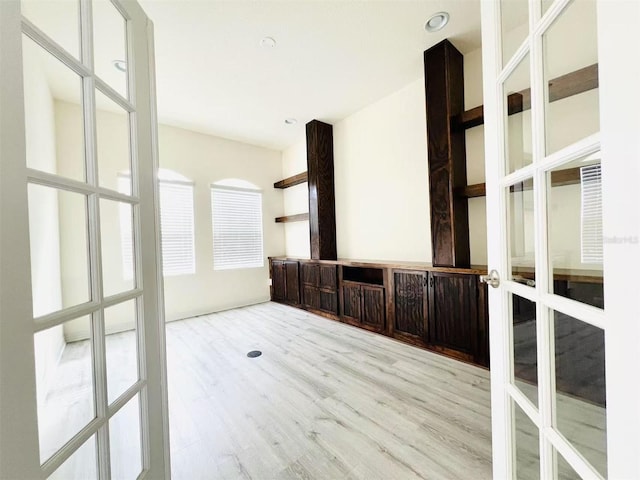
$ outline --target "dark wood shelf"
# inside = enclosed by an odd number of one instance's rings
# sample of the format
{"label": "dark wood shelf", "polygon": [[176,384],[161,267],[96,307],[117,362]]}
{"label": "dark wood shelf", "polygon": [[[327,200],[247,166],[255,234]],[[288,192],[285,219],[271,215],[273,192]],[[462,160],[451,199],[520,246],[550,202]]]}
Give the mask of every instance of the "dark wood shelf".
{"label": "dark wood shelf", "polygon": [[[549,101],[553,102],[594,89],[598,88],[598,64],[594,64],[556,78],[549,81]],[[482,105],[466,111],[452,119],[452,124],[455,129],[468,129],[484,124],[484,113]],[[508,114],[511,115],[530,109],[530,88],[520,92],[512,94],[508,96]]]}
{"label": "dark wood shelf", "polygon": [[285,223],[303,221],[309,220],[309,214],[307,213],[300,213],[302,214],[288,215],[290,216],[277,217],[275,220],[276,223]]}
{"label": "dark wood shelf", "polygon": [[280,181],[274,183],[274,188],[283,189],[304,183],[308,181],[308,176],[307,172],[302,172],[302,173],[292,176]]}
{"label": "dark wood shelf", "polygon": [[[576,184],[580,184],[580,168],[577,167],[563,170],[555,171],[551,172],[551,183],[552,187],[562,186]],[[467,198],[473,198],[486,196],[486,183],[480,183],[467,186],[456,190],[456,195]],[[531,188],[530,184],[524,185],[523,191]]]}

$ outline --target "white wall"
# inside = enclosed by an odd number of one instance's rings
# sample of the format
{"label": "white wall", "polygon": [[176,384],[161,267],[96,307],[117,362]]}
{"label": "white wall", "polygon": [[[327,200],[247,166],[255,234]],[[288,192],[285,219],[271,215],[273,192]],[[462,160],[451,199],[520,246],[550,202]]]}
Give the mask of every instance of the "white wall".
{"label": "white wall", "polygon": [[[308,221],[283,223],[286,244],[285,249],[287,255],[298,258],[310,258],[310,238]],[[282,179],[307,171],[306,139],[303,138],[282,152]],[[283,190],[284,215],[291,215],[308,212],[309,208],[308,199],[308,183],[303,183]]]}
{"label": "white wall", "polygon": [[[58,220],[58,199],[54,190],[31,186],[29,190],[29,219],[33,299],[33,312],[35,316],[59,310],[62,306]],[[39,62],[38,58],[30,48],[24,48],[24,73],[27,161],[30,167],[50,172],[56,172],[56,152],[54,126],[54,111],[53,100]],[[36,357],[36,366],[39,402],[47,391],[47,386],[51,373],[57,364],[65,344],[62,327],[58,326],[41,332],[34,337]]]}

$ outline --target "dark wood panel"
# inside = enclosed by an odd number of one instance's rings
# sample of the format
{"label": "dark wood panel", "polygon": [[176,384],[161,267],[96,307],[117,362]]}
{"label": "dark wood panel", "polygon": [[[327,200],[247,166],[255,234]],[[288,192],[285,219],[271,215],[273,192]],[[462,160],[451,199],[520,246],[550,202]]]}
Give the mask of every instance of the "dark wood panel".
{"label": "dark wood panel", "polygon": [[[553,102],[597,88],[599,84],[598,77],[598,64],[594,64],[556,78],[549,81],[549,101]],[[484,113],[482,105],[466,111],[457,116],[452,119],[452,125],[455,130],[461,130],[475,127],[484,124]],[[509,115],[519,113],[530,108],[530,90],[528,89],[508,96],[508,109]]]}
{"label": "dark wood panel", "polygon": [[411,335],[420,339],[426,339],[427,327],[427,298],[428,294],[427,289],[427,280],[428,276],[426,272],[404,272],[394,271],[394,308],[395,315],[394,324],[394,332],[399,332]]}
{"label": "dark wood panel", "polygon": [[283,189],[287,188],[307,182],[307,172],[302,172],[302,173],[292,176],[280,181],[274,183],[274,188]]}
{"label": "dark wood panel", "polygon": [[293,304],[300,304],[299,278],[299,267],[298,262],[287,261],[284,262],[286,277],[286,301]]}
{"label": "dark wood panel", "polygon": [[488,368],[490,365],[489,340],[489,321],[488,298],[488,285],[484,283],[480,283],[478,277],[476,277],[476,284],[478,287],[477,314],[478,314],[477,326],[477,338],[476,351],[474,357],[474,362],[477,364]]}
{"label": "dark wood panel", "polygon": [[385,324],[385,314],[384,287],[361,285],[362,307],[362,315],[361,319],[362,323],[371,327],[377,331],[381,331],[384,330]]}
{"label": "dark wood panel", "polygon": [[319,289],[320,303],[320,309],[329,313],[336,315],[338,314],[338,295],[336,291],[330,291]]}
{"label": "dark wood panel", "polygon": [[314,286],[319,286],[319,271],[320,265],[312,263],[301,262],[301,280],[303,284]]}
{"label": "dark wood panel", "polygon": [[306,125],[307,157],[307,163],[309,198],[310,246],[311,259],[337,259],[335,211],[334,169],[332,126],[314,119]]}
{"label": "dark wood panel", "polygon": [[300,213],[302,214],[297,214],[275,218],[275,222],[278,223],[285,223],[303,221],[309,220],[309,213]]}
{"label": "dark wood panel", "polygon": [[284,301],[286,297],[286,276],[284,262],[273,260],[272,263],[272,299],[276,301]]}
{"label": "dark wood panel", "polygon": [[334,265],[320,265],[319,269],[320,275],[320,287],[328,289],[336,289],[337,285],[337,267]]}
{"label": "dark wood panel", "polygon": [[449,349],[475,357],[477,346],[477,277],[473,276],[439,273],[431,273],[430,302],[431,311],[429,317],[429,342],[434,345]]}
{"label": "dark wood panel", "polygon": [[359,322],[361,318],[361,312],[360,285],[344,282],[342,285],[342,297],[343,295],[342,316],[353,321]]}
{"label": "dark wood panel", "polygon": [[320,295],[319,290],[315,287],[304,285],[302,286],[303,293],[303,302],[306,307],[313,309],[320,309]]}
{"label": "dark wood panel", "polygon": [[454,189],[466,186],[466,156],[465,135],[463,130],[452,131],[450,127],[450,119],[462,113],[464,108],[464,91],[463,56],[449,41],[444,40],[424,52],[425,87],[428,156],[433,264],[439,266],[461,267],[470,265],[468,214],[467,198],[454,195]]}

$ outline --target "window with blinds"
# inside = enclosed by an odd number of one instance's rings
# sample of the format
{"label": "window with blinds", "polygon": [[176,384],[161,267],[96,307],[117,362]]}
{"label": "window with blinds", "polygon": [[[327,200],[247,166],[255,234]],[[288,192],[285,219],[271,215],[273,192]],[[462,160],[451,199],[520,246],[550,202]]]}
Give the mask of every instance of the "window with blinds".
{"label": "window with blinds", "polygon": [[[174,177],[178,175],[173,172],[168,173],[161,168],[159,175],[160,217],[161,229],[162,267],[164,276],[195,274],[194,216],[194,187],[192,182],[181,180],[163,180],[162,177]],[[133,271],[132,232],[129,212],[122,210],[120,223],[124,279],[129,279],[133,277]],[[129,187],[130,183],[127,176],[123,175],[119,178],[119,189],[123,194]]]}
{"label": "window with blinds", "polygon": [[263,253],[262,206],[262,194],[258,191],[225,186],[213,185],[211,189],[211,199],[213,238],[213,250],[214,270],[219,270],[264,267]]}
{"label": "window with blinds", "polygon": [[583,263],[602,263],[603,259],[602,203],[601,180],[601,166],[599,165],[586,166],[580,168],[581,180],[581,259]]}

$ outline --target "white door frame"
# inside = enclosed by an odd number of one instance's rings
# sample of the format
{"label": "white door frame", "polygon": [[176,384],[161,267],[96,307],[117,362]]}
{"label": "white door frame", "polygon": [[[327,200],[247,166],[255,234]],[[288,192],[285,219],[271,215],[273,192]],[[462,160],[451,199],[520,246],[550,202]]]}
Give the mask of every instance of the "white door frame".
{"label": "white door frame", "polygon": [[[23,479],[46,478],[92,434],[102,435],[100,453],[108,452],[108,436],[103,436],[105,423],[134,395],[140,393],[143,478],[170,478],[166,358],[161,261],[157,172],[158,166],[155,97],[155,73],[152,24],[135,0],[113,0],[114,5],[127,19],[130,88],[135,94],[127,102],[92,74],[91,31],[91,0],[81,0],[84,49],[82,63],[63,54],[57,55],[84,77],[84,99],[95,119],[94,85],[134,115],[131,124],[133,143],[133,167],[139,179],[130,199],[96,185],[90,170],[87,184],[28,169],[26,165],[25,125],[22,55],[23,30],[49,44],[47,49],[54,53],[62,50],[21,16],[19,0],[0,0],[0,341],[0,478]],[[98,196],[131,201],[136,219],[136,261],[139,281],[133,291],[110,298],[111,303],[130,298],[141,298],[140,346],[140,380],[111,405],[96,403],[97,417],[41,467],[39,452],[34,351],[34,332],[80,314],[90,313],[101,307],[101,281],[93,279],[91,289],[95,299],[82,305],[34,319],[31,295],[31,272],[27,188],[30,181],[89,192],[97,196],[89,202],[89,209],[96,208]],[[94,213],[89,228],[93,250],[91,254],[92,269],[99,272],[99,214]],[[99,397],[106,399],[103,374],[97,373],[96,388]],[[110,466],[103,461],[98,466],[100,478],[109,478]],[[87,150],[95,150],[95,131],[87,134]],[[104,333],[104,326],[98,322],[97,331]],[[97,365],[105,359],[96,358]]]}
{"label": "white door frame", "polygon": [[[549,378],[551,355],[549,348],[539,344],[539,386],[541,390],[540,413],[531,410],[517,390],[510,386],[509,290],[537,302],[538,310],[539,336],[551,338],[547,322],[541,321],[550,307],[578,312],[579,318],[602,328],[605,333],[607,400],[607,437],[608,477],[617,479],[640,478],[640,378],[637,372],[640,347],[640,292],[635,277],[640,267],[640,119],[640,61],[634,51],[640,40],[637,27],[640,23],[640,2],[625,0],[602,0],[597,3],[598,28],[600,133],[565,149],[564,154],[599,148],[602,154],[602,171],[605,297],[606,308],[602,313],[589,306],[578,307],[548,293],[546,238],[546,223],[540,210],[536,216],[536,292],[516,283],[503,280],[499,289],[489,289],[493,458],[494,478],[511,478],[515,476],[512,446],[514,427],[511,410],[511,399],[515,399],[541,431],[541,478],[553,478],[551,446],[559,450],[583,478],[598,478],[598,473],[587,467],[565,444],[550,423],[552,405],[543,400],[553,380]],[[505,76],[502,70],[500,7],[498,0],[483,0],[481,6],[483,51],[488,265],[506,279],[508,272],[504,153],[503,102],[500,80]],[[541,39],[535,35],[545,26],[534,20],[530,22],[529,50],[532,58],[532,105],[542,105],[543,85],[534,73],[542,68]],[[533,176],[538,184],[546,178],[534,164],[523,174],[513,174],[509,178]],[[538,186],[535,191],[537,206],[546,205],[546,188]],[[541,6],[538,0],[529,0],[529,9],[534,19],[540,17]],[[547,13],[561,9],[568,1],[557,0]],[[544,120],[532,113],[534,131]],[[548,168],[555,159],[548,157],[543,162]],[[534,157],[539,146],[534,142]]]}

